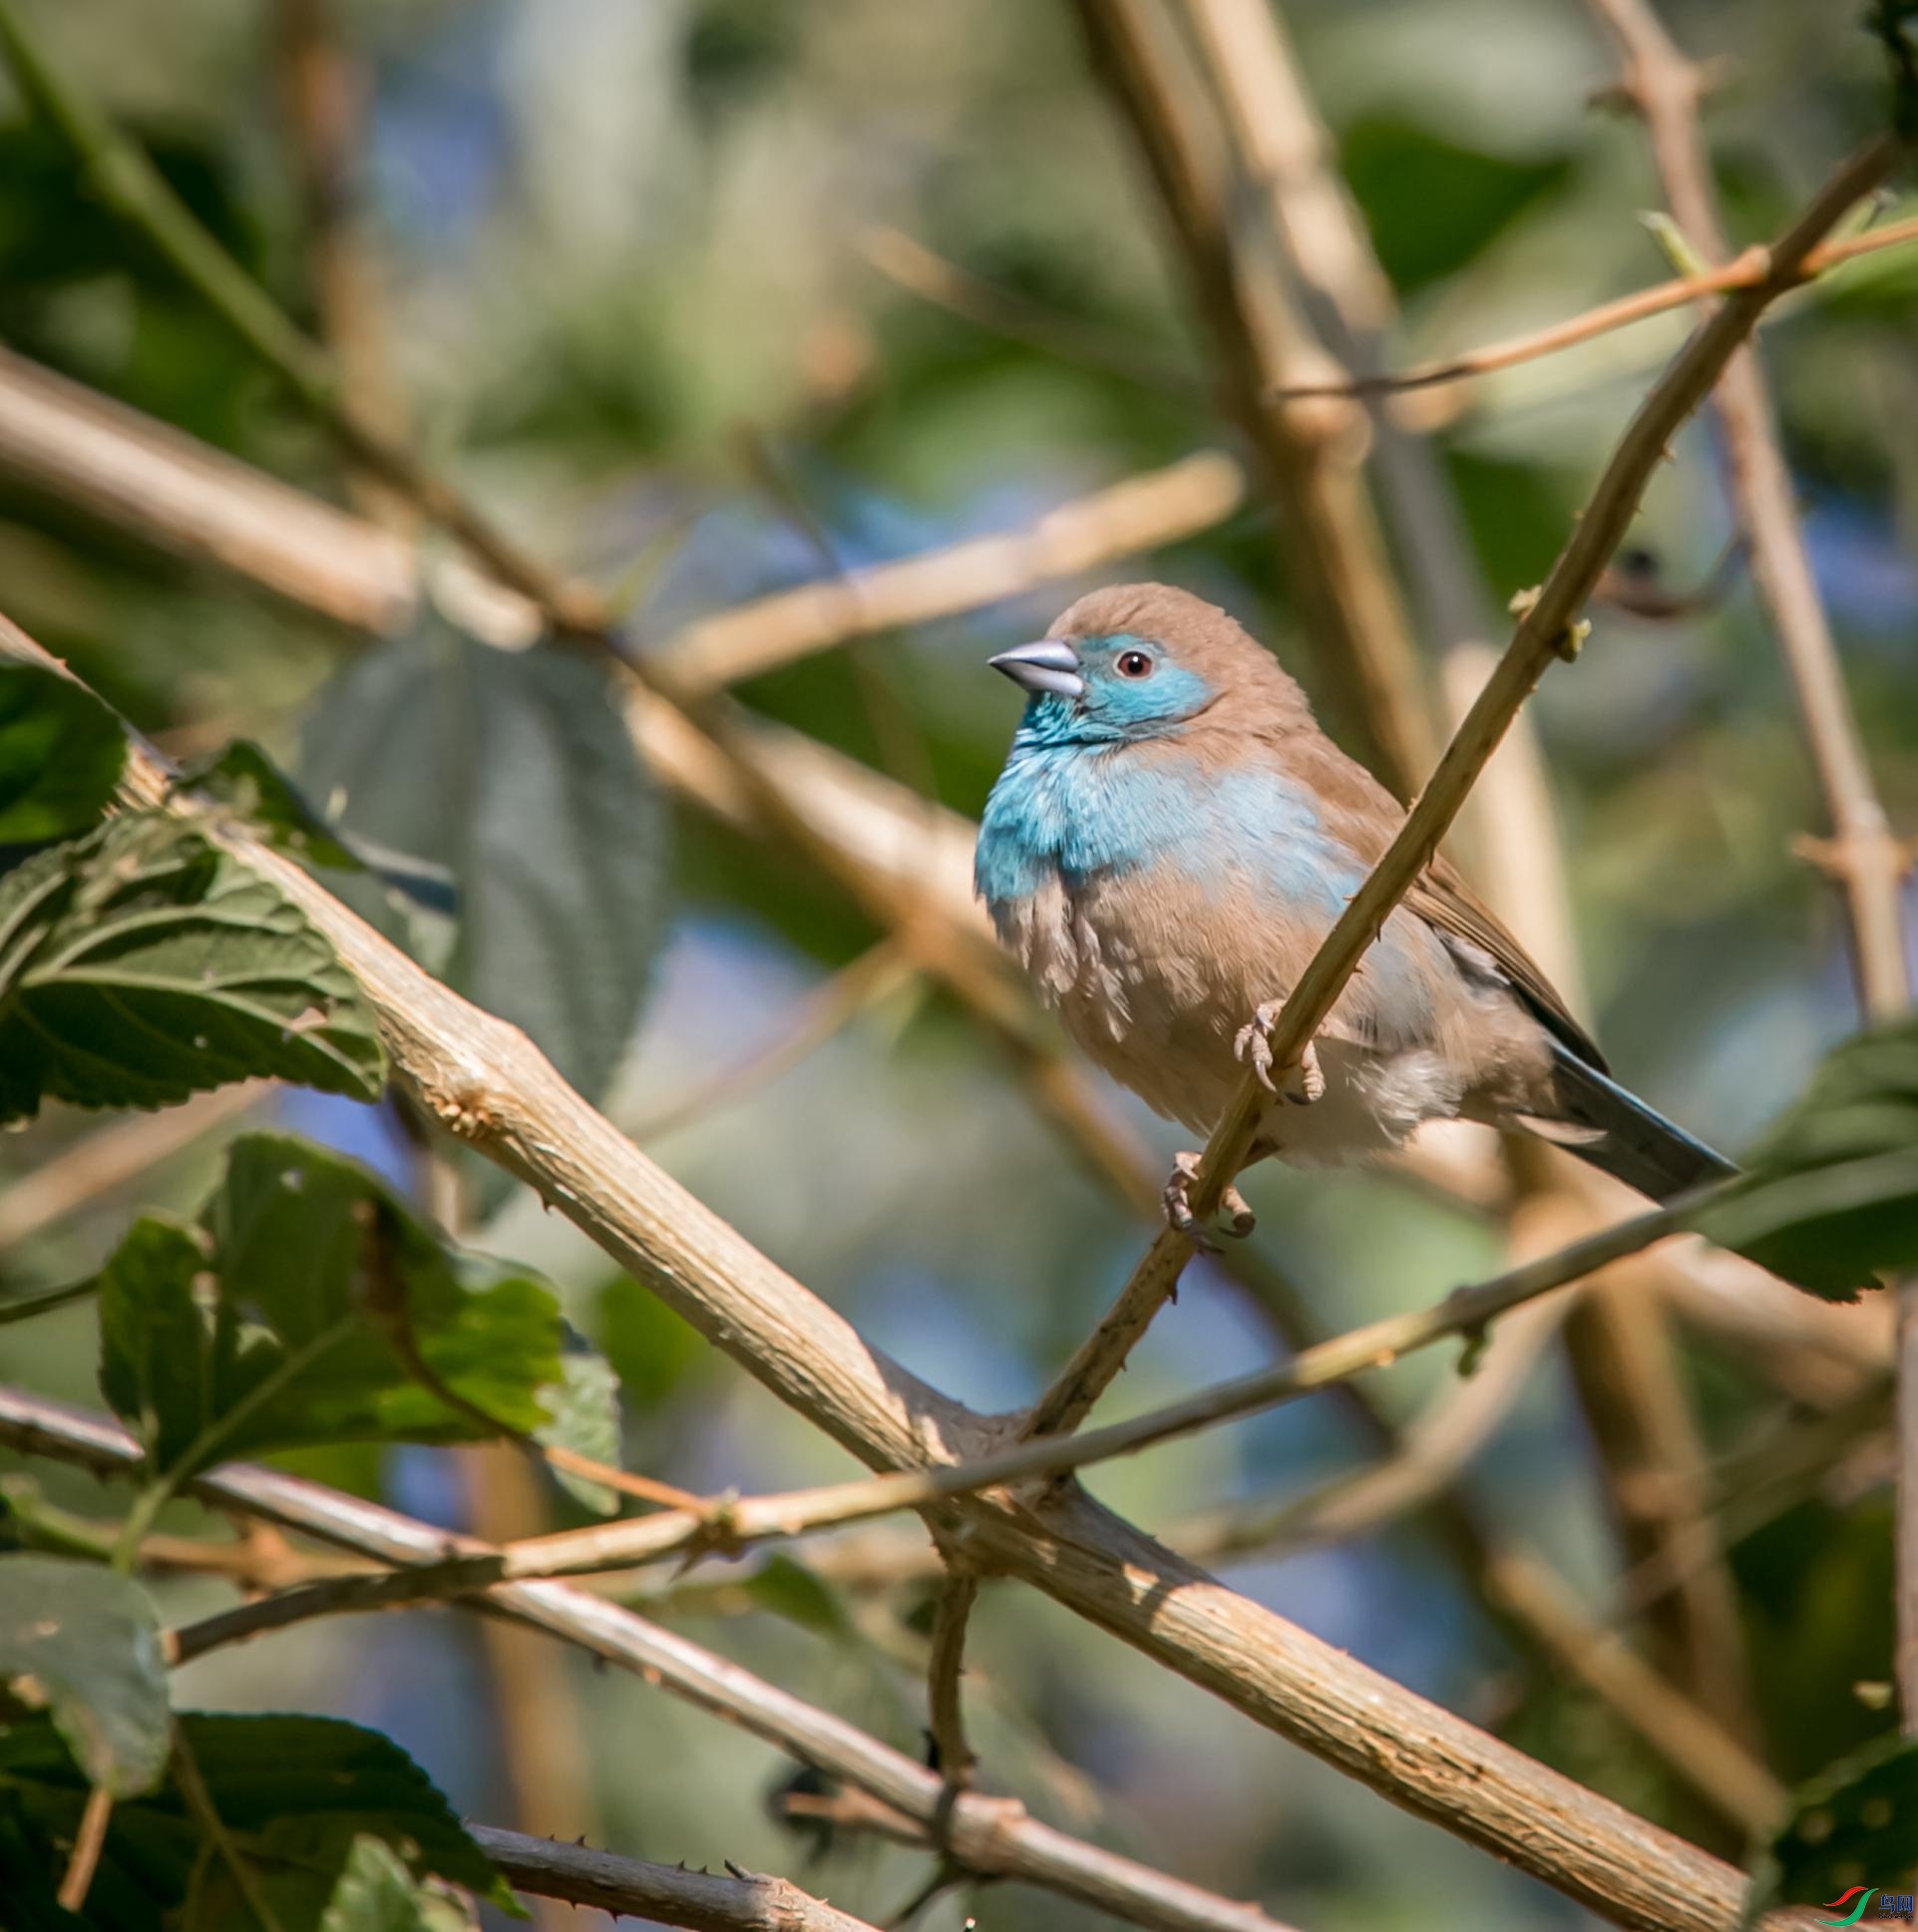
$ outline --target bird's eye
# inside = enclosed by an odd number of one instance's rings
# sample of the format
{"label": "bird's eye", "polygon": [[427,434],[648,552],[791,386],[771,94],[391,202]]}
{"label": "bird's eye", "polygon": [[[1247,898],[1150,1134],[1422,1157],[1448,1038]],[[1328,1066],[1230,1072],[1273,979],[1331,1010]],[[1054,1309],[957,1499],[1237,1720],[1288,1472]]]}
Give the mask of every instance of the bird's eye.
{"label": "bird's eye", "polygon": [[1153,666],[1152,659],[1146,652],[1134,649],[1121,653],[1116,660],[1116,668],[1121,676],[1131,679],[1142,679],[1151,673]]}

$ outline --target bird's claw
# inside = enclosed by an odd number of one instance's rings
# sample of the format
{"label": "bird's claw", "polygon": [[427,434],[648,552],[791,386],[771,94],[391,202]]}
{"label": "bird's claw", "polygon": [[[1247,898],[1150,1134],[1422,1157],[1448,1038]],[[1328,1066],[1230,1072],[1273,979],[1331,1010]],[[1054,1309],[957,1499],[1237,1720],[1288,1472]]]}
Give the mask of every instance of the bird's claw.
{"label": "bird's claw", "polygon": [[[1250,1065],[1261,1084],[1277,1095],[1281,1090],[1272,1076],[1275,1059],[1270,1036],[1285,1002],[1276,1000],[1260,1003],[1252,1019],[1239,1029],[1233,1044],[1236,1059]],[[1296,1104],[1313,1104],[1322,1098],[1326,1090],[1326,1079],[1314,1041],[1308,1041],[1298,1061],[1297,1082],[1289,1082],[1283,1096]]]}
{"label": "bird's claw", "polygon": [[1240,1028],[1234,1039],[1235,1058],[1251,1067],[1259,1081],[1270,1091],[1277,1091],[1272,1075],[1274,1056],[1270,1039],[1270,1031],[1278,1016],[1281,1002],[1267,1000],[1256,1008],[1253,1018]]}
{"label": "bird's claw", "polygon": [[[1174,1168],[1162,1196],[1167,1225],[1201,1249],[1211,1253],[1222,1252],[1208,1229],[1202,1224],[1191,1203],[1191,1190],[1198,1174],[1201,1156],[1190,1151],[1175,1155]],[[1237,1239],[1245,1239],[1255,1230],[1256,1218],[1237,1186],[1228,1184],[1220,1196],[1219,1211],[1224,1219],[1219,1231]]]}

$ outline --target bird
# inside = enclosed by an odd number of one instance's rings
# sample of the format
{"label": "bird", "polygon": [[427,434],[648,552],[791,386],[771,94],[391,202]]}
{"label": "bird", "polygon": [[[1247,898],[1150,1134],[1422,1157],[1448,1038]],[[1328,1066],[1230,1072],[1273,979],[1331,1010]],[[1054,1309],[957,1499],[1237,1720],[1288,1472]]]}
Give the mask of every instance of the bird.
{"label": "bird", "polygon": [[[1166,1117],[1209,1135],[1252,1068],[1271,1091],[1247,1163],[1271,1156],[1303,1167],[1356,1161],[1395,1151],[1427,1120],[1462,1118],[1552,1141],[1661,1203],[1736,1170],[1614,1080],[1600,1050],[1525,951],[1441,855],[1417,876],[1296,1066],[1274,1081],[1270,1031],[1308,963],[1404,821],[1399,802],[1322,730],[1300,685],[1230,613],[1182,589],[1144,582],[1098,589],[1073,602],[1042,639],[999,652],[988,662],[1026,692],[1025,708],[980,819],[973,879],[1000,941],[1069,1035],[1094,1062]],[[1181,1152],[1165,1194],[1168,1220],[1200,1239],[1189,1196],[1199,1156]],[[1252,1216],[1234,1187],[1221,1200],[1234,1234],[1250,1233]]]}

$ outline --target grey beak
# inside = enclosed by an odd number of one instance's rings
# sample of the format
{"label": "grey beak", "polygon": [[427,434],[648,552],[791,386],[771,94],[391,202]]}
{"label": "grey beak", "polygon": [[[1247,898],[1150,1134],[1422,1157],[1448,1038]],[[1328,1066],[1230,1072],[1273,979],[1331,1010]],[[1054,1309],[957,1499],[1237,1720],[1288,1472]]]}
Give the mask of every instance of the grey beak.
{"label": "grey beak", "polygon": [[1083,695],[1085,687],[1077,654],[1069,643],[1053,637],[1014,647],[991,657],[988,664],[1031,693],[1047,692],[1075,700]]}

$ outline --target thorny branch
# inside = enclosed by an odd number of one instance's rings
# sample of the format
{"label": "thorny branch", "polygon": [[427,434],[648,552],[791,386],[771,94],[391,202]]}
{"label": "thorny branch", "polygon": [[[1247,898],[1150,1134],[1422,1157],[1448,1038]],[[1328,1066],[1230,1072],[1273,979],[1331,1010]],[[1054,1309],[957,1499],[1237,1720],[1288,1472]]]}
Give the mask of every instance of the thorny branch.
{"label": "thorny branch", "polygon": [[806,1893],[785,1878],[745,1871],[728,1862],[723,1874],[670,1866],[493,1827],[469,1824],[468,1831],[515,1889],[604,1911],[616,1919],[627,1915],[696,1932],[877,1932],[877,1928]]}
{"label": "thorny branch", "polygon": [[[1749,544],[1752,574],[1772,619],[1831,830],[1817,861],[1838,888],[1846,906],[1860,1005],[1870,1021],[1896,1017],[1911,1001],[1911,978],[1904,939],[1902,889],[1911,856],[1894,834],[1875,787],[1801,530],[1774,412],[1755,349],[1745,349],[1728,366],[1717,400],[1736,516]],[[1625,61],[1624,92],[1644,120],[1672,213],[1689,240],[1710,261],[1727,254],[1700,114],[1700,74],[1671,38],[1650,0],[1590,0]],[[1896,1672],[1906,1733],[1918,1736],[1918,1282],[1906,1282],[1898,1289],[1899,1424],[1898,1567]]]}
{"label": "thorny branch", "polygon": [[[1748,249],[1725,264],[1668,280],[1594,307],[1554,324],[1447,358],[1430,360],[1399,370],[1353,375],[1331,381],[1291,385],[1276,392],[1280,401],[1299,402],[1398,394],[1481,377],[1563,351],[1619,329],[1724,294],[1757,285],[1767,271],[1763,249]],[[1824,243],[1806,253],[1801,271],[1804,281],[1815,282],[1847,262],[1918,240],[1918,215]]]}
{"label": "thorny branch", "polygon": [[[1258,206],[1267,245],[1281,255],[1335,364],[1363,375],[1378,369],[1396,302],[1362,217],[1335,164],[1331,132],[1320,117],[1276,0],[1185,0],[1184,9]],[[1661,1306],[1626,1269],[1593,1284],[1573,1311],[1565,1335],[1607,1494],[1630,1558],[1667,1539],[1696,1542],[1700,1532],[1696,1500],[1679,1472],[1697,1465],[1700,1452]],[[1447,707],[1461,719],[1497,660],[1489,639],[1496,633],[1452,482],[1436,449],[1373,401],[1368,463],[1421,627],[1436,650]],[[1458,826],[1468,873],[1577,1008],[1581,1003],[1575,942],[1553,811],[1533,733],[1521,712],[1470,795]],[[1658,1639],[1675,1681],[1700,1690],[1728,1725],[1744,1722],[1742,1651],[1728,1576],[1707,1568],[1659,1609]],[[1543,1246],[1616,1218],[1615,1200],[1574,1162],[1509,1143],[1507,1163],[1517,1192],[1507,1234],[1517,1239],[1546,1216],[1560,1222]],[[1499,1612],[1489,1539],[1461,1521],[1465,1504],[1446,1505],[1467,1575],[1486,1585],[1492,1609],[1530,1647],[1554,1648],[1562,1618],[1540,1626]],[[1631,1377],[1601,1373],[1630,1350]],[[1608,566],[1593,596],[1620,577]],[[1648,1462],[1660,1479],[1642,1479]]]}

